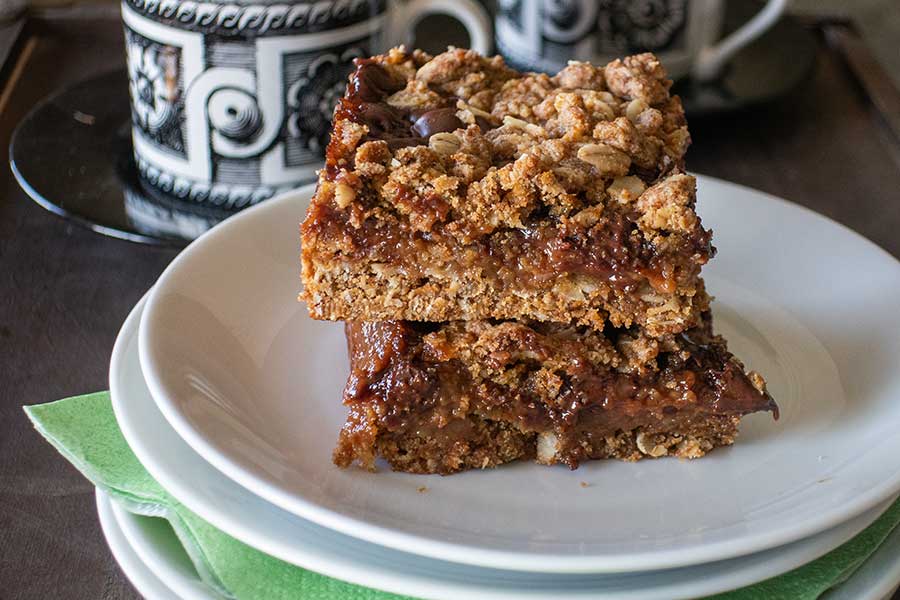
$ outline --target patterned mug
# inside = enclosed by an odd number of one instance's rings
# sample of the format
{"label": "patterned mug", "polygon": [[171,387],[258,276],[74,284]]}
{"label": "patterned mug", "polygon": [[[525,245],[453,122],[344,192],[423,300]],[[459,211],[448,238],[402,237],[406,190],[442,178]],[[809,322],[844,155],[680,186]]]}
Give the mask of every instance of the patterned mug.
{"label": "patterned mug", "polygon": [[495,26],[498,50],[512,64],[521,69],[554,72],[564,67],[568,60],[582,60],[602,64],[621,56],[649,50],[656,53],[673,78],[689,74],[697,80],[706,81],[715,78],[734,54],[773,25],[784,10],[787,0],[769,0],[761,11],[736,31],[717,42],[722,32],[724,0],[499,0]]}
{"label": "patterned mug", "polygon": [[194,0],[122,0],[130,88],[134,157],[142,180],[168,195],[205,205],[242,208],[314,179],[321,164],[334,105],[343,92],[353,59],[374,54],[411,37],[413,25],[426,14],[443,13],[458,19],[467,28],[473,49],[486,53],[491,45],[490,20],[482,7],[470,0]]}

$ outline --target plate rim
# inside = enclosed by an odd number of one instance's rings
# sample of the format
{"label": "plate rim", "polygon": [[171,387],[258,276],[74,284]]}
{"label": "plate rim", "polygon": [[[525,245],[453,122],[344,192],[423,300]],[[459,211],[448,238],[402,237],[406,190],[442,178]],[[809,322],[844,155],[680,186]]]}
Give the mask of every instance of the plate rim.
{"label": "plate rim", "polygon": [[163,550],[154,546],[151,540],[144,536],[136,520],[144,518],[156,518],[168,520],[164,517],[149,517],[133,513],[127,510],[121,502],[107,496],[111,513],[124,538],[141,562],[167,587],[177,596],[185,600],[225,600],[223,596],[218,594],[198,577],[194,580],[177,573],[177,567],[172,566],[170,558],[166,556]]}
{"label": "plate rim", "polygon": [[180,600],[173,590],[167,585],[141,560],[136,551],[131,545],[115,518],[112,507],[112,499],[100,489],[95,488],[95,504],[100,527],[108,548],[116,563],[134,588],[143,596],[160,600]]}
{"label": "plate rim", "polygon": [[[856,501],[810,517],[791,527],[745,535],[737,539],[720,540],[691,548],[641,552],[624,555],[597,554],[567,555],[527,552],[517,552],[468,546],[463,543],[452,543],[367,522],[361,518],[343,514],[291,493],[235,461],[194,428],[174,397],[162,384],[159,367],[153,358],[151,322],[156,318],[160,298],[166,291],[166,283],[190,260],[197,248],[227,237],[231,231],[281,205],[313,193],[314,183],[283,194],[240,213],[208,231],[185,249],[165,270],[150,293],[139,329],[139,355],[148,388],[164,416],[183,440],[208,462],[229,478],[273,504],[299,516],[344,534],[388,547],[437,559],[484,567],[533,572],[537,564],[544,573],[620,573],[683,567],[756,553],[805,538],[833,527],[871,509],[900,491],[900,472],[859,494]],[[810,209],[764,192],[709,176],[698,175],[698,188],[710,184],[766,199],[790,210],[799,210],[807,217],[835,226],[898,266],[900,262],[886,251],[848,227]]]}

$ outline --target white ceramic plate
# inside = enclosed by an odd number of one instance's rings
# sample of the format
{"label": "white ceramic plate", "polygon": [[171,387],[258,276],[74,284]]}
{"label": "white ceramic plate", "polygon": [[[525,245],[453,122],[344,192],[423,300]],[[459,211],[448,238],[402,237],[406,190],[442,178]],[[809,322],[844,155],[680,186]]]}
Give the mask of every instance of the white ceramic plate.
{"label": "white ceramic plate", "polygon": [[822,596],[819,600],[889,600],[900,584],[900,526],[889,535],[875,553],[844,583],[829,591]]}
{"label": "white ceramic plate", "polygon": [[295,299],[298,289],[298,228],[311,188],[263,204],[224,222],[185,250],[166,270],[150,296],[140,332],[140,356],[148,384],[167,420],[200,455],[234,480],[273,503],[317,523],[372,542],[431,557],[488,567],[549,572],[623,572],[684,566],[761,551],[820,532],[865,511],[900,491],[900,296],[900,264],[873,244],[811,211],[744,187],[701,177],[699,211],[721,251],[705,271],[720,331],[728,338],[735,354],[766,376],[783,413],[777,424],[765,413],[745,419],[739,444],[697,461],[592,462],[573,472],[525,463],[445,477],[334,468],[330,454],[345,413],[339,399],[348,369],[341,324],[311,321]]}
{"label": "white ceramic plate", "polygon": [[137,515],[127,511],[120,503],[110,499],[109,503],[116,523],[127,541],[140,560],[178,597],[184,600],[225,600],[222,596],[203,583],[181,542],[166,519]]}
{"label": "white ceramic plate", "polygon": [[481,568],[426,558],[372,544],[312,523],[269,503],[235,483],[206,462],[183,441],[162,416],[144,382],[138,356],[137,331],[143,305],[139,304],[124,324],[114,348],[110,371],[110,387],[113,405],[121,429],[133,451],[156,480],[186,506],[232,536],[264,552],[303,567],[358,584],[422,598],[478,598],[484,600],[524,600],[530,598],[613,600],[672,600],[697,597],[745,586],[800,566],[833,549],[866,527],[887,507],[886,503],[837,527],[786,546],[740,558],[700,566],[635,574],[601,575],[577,575],[526,573]]}
{"label": "white ceramic plate", "polygon": [[[167,588],[176,589],[185,583],[180,578],[183,551],[173,550],[179,542],[171,530],[152,531],[144,535],[147,530],[142,523],[143,518],[126,511],[98,491],[98,508],[100,519],[115,556],[120,563],[128,562],[130,569],[141,569],[143,579],[151,581],[155,592],[146,587],[138,586],[138,590],[149,599],[173,597]],[[848,581],[825,594],[821,600],[889,600],[900,579],[900,527],[886,539],[884,543]],[[215,598],[206,591],[195,592],[192,586],[178,596],[183,600],[211,600]],[[138,552],[157,555],[163,564],[155,563],[159,569],[133,562],[139,559]]]}
{"label": "white ceramic plate", "polygon": [[96,501],[99,519],[104,536],[113,555],[125,575],[143,597],[149,600],[179,600],[178,596],[156,575],[145,565],[126,539],[113,514],[112,504],[108,496],[98,489],[96,493]]}

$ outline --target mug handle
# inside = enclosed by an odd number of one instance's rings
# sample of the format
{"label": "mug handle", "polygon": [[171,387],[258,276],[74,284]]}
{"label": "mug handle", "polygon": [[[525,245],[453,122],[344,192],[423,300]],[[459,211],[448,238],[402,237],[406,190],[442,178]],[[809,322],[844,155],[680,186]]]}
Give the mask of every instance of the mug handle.
{"label": "mug handle", "polygon": [[473,0],[410,0],[404,3],[394,1],[395,13],[392,17],[392,43],[404,42],[411,44],[415,24],[424,16],[431,14],[445,14],[457,19],[467,30],[470,40],[470,48],[485,56],[491,52],[492,38],[490,19],[485,9]]}
{"label": "mug handle", "polygon": [[770,28],[781,15],[786,7],[787,0],[769,0],[765,7],[749,21],[741,27],[716,44],[702,49],[695,60],[691,73],[693,78],[702,82],[709,81],[717,77],[726,63],[736,52]]}

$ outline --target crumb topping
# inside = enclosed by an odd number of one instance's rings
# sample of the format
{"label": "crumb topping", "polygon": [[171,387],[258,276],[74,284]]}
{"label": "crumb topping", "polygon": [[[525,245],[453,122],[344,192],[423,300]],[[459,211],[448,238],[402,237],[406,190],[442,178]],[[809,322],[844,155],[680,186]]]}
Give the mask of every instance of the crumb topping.
{"label": "crumb topping", "polygon": [[[368,219],[378,219],[417,231],[450,234],[464,244],[503,228],[523,229],[541,223],[620,213],[654,240],[675,236],[691,239],[700,255],[705,244],[699,220],[688,216],[694,205],[692,178],[681,173],[684,154],[690,141],[680,100],[669,95],[666,73],[653,54],[642,54],[611,62],[606,68],[574,61],[555,76],[512,71],[499,56],[483,57],[470,50],[453,49],[435,57],[397,47],[386,54],[358,61],[347,94],[336,111],[334,132],[315,201],[353,212],[352,222],[358,227]],[[339,188],[341,183],[360,192],[351,198]],[[671,210],[660,202],[674,200]]]}

